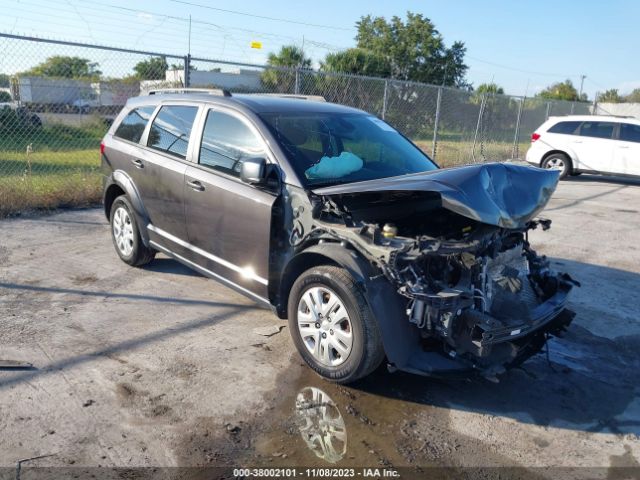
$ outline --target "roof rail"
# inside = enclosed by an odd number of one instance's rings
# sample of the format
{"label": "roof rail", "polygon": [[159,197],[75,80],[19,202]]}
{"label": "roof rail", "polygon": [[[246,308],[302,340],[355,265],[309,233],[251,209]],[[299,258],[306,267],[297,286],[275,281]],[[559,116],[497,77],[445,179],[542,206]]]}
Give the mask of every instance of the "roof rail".
{"label": "roof rail", "polygon": [[597,113],[593,114],[587,113],[585,114],[568,114],[554,115],[550,115],[549,118],[569,117],[573,116],[596,117],[607,117],[627,119],[636,119],[637,117],[630,115],[619,115],[604,113]]}
{"label": "roof rail", "polygon": [[227,97],[232,97],[231,93],[225,89],[218,89],[196,88],[186,88],[178,87],[176,88],[167,88],[153,89],[148,91],[148,95],[164,94],[175,93],[203,93]]}
{"label": "roof rail", "polygon": [[274,97],[288,98],[312,101],[322,102],[326,102],[326,100],[323,96],[317,95],[307,95],[295,94],[273,93],[251,93],[248,95],[254,95]]}

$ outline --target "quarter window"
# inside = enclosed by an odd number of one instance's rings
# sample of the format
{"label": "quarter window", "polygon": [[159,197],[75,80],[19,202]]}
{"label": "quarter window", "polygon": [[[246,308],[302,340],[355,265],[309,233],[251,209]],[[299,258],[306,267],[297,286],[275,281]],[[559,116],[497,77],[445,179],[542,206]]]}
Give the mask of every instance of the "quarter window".
{"label": "quarter window", "polygon": [[239,176],[241,161],[248,158],[265,157],[266,153],[261,140],[243,121],[236,117],[219,111],[212,110],[207,114],[200,151],[199,163],[225,173],[235,176]]}
{"label": "quarter window", "polygon": [[152,106],[147,107],[142,107],[134,109],[124,118],[114,133],[115,137],[121,138],[135,143],[139,142],[141,138],[148,121],[156,108]]}
{"label": "quarter window", "polygon": [[588,121],[582,123],[580,130],[580,135],[583,136],[610,139],[613,137],[613,133],[615,128],[615,124],[610,122],[594,122]]}
{"label": "quarter window", "polygon": [[548,130],[549,133],[563,134],[567,134],[571,135],[576,134],[576,132],[580,126],[581,122],[573,121],[569,121],[565,122],[560,122],[554,125],[550,128]]}
{"label": "quarter window", "polygon": [[620,129],[620,140],[632,142],[640,143],[640,125],[629,124],[621,124]]}
{"label": "quarter window", "polygon": [[191,106],[163,106],[160,110],[152,123],[147,144],[150,147],[162,151],[180,158],[185,159],[186,157],[189,139],[194,121],[197,111],[197,107]]}

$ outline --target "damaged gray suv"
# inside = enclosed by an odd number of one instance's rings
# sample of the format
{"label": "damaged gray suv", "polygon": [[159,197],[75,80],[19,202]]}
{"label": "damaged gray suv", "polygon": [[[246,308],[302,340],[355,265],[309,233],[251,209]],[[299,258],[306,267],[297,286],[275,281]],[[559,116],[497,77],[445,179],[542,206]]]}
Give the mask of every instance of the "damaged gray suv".
{"label": "damaged gray suv", "polygon": [[159,251],[273,309],[280,318],[288,318],[293,342],[308,365],[323,377],[347,384],[370,373],[386,359],[390,368],[432,376],[474,370],[491,379],[540,351],[549,335],[562,333],[574,316],[564,305],[575,282],[566,274],[554,272],[545,257],[537,255],[528,242],[528,231],[537,228],[548,229],[549,221],[534,218],[543,209],[558,184],[558,172],[507,164],[484,164],[442,170],[415,145],[382,120],[360,110],[309,99],[230,94],[225,91],[161,91],[129,100],[102,142],[101,155],[105,177],[104,204],[117,254],[127,264],[140,266],[150,262]]}

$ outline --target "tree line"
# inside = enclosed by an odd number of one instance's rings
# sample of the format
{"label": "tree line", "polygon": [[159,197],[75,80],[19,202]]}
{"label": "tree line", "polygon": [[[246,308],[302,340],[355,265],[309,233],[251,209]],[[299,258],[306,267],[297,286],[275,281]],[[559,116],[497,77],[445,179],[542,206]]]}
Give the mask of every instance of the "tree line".
{"label": "tree line", "polygon": [[640,103],[640,88],[636,88],[626,95],[620,95],[618,89],[609,89],[602,93],[597,96],[597,101],[603,103]]}
{"label": "tree line", "polygon": [[[394,15],[389,21],[382,17],[363,16],[357,23],[356,46],[340,52],[327,54],[320,64],[320,71],[378,77],[452,87],[488,94],[504,94],[504,89],[495,83],[483,83],[475,87],[466,79],[467,66],[464,59],[466,52],[465,44],[459,40],[454,42],[447,48],[444,39],[431,20],[421,15],[408,12],[406,21]],[[303,49],[294,45],[282,46],[279,52],[269,54],[267,63],[271,66],[310,69],[312,64],[311,59],[305,56]],[[551,100],[588,101],[587,95],[579,93],[570,79],[563,82],[554,83],[536,94],[538,98]],[[273,72],[264,72],[263,82],[274,89],[278,88],[275,82],[281,82],[283,75]]]}

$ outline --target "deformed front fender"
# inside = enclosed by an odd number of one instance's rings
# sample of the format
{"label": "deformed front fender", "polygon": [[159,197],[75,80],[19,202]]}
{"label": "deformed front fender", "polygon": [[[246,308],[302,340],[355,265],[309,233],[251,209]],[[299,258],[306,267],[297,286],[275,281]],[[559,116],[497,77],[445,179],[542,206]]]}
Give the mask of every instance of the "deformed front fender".
{"label": "deformed front fender", "polygon": [[134,183],[127,173],[121,170],[115,170],[107,177],[104,184],[103,201],[105,208],[105,214],[109,220],[110,206],[115,198],[112,198],[118,189],[125,193],[133,206],[137,224],[139,225],[140,234],[144,244],[147,246],[149,241],[147,227],[150,222],[149,216],[145,208],[140,195]]}
{"label": "deformed front fender", "polygon": [[[301,271],[294,273],[296,267],[305,264],[311,267],[322,263],[338,265],[347,270],[354,278],[363,290],[367,302],[379,327],[388,363],[400,370],[419,372],[423,374],[427,371],[457,370],[463,368],[460,364],[435,353],[430,355],[423,352],[420,343],[421,338],[418,329],[408,321],[406,312],[407,300],[397,293],[395,289],[377,268],[355,251],[335,242],[327,242],[311,246],[293,257],[285,269],[285,279],[288,275],[297,277]],[[284,284],[287,294],[296,278],[290,278],[289,289]],[[310,261],[305,263],[304,258]],[[320,258],[325,260],[319,263]]]}

